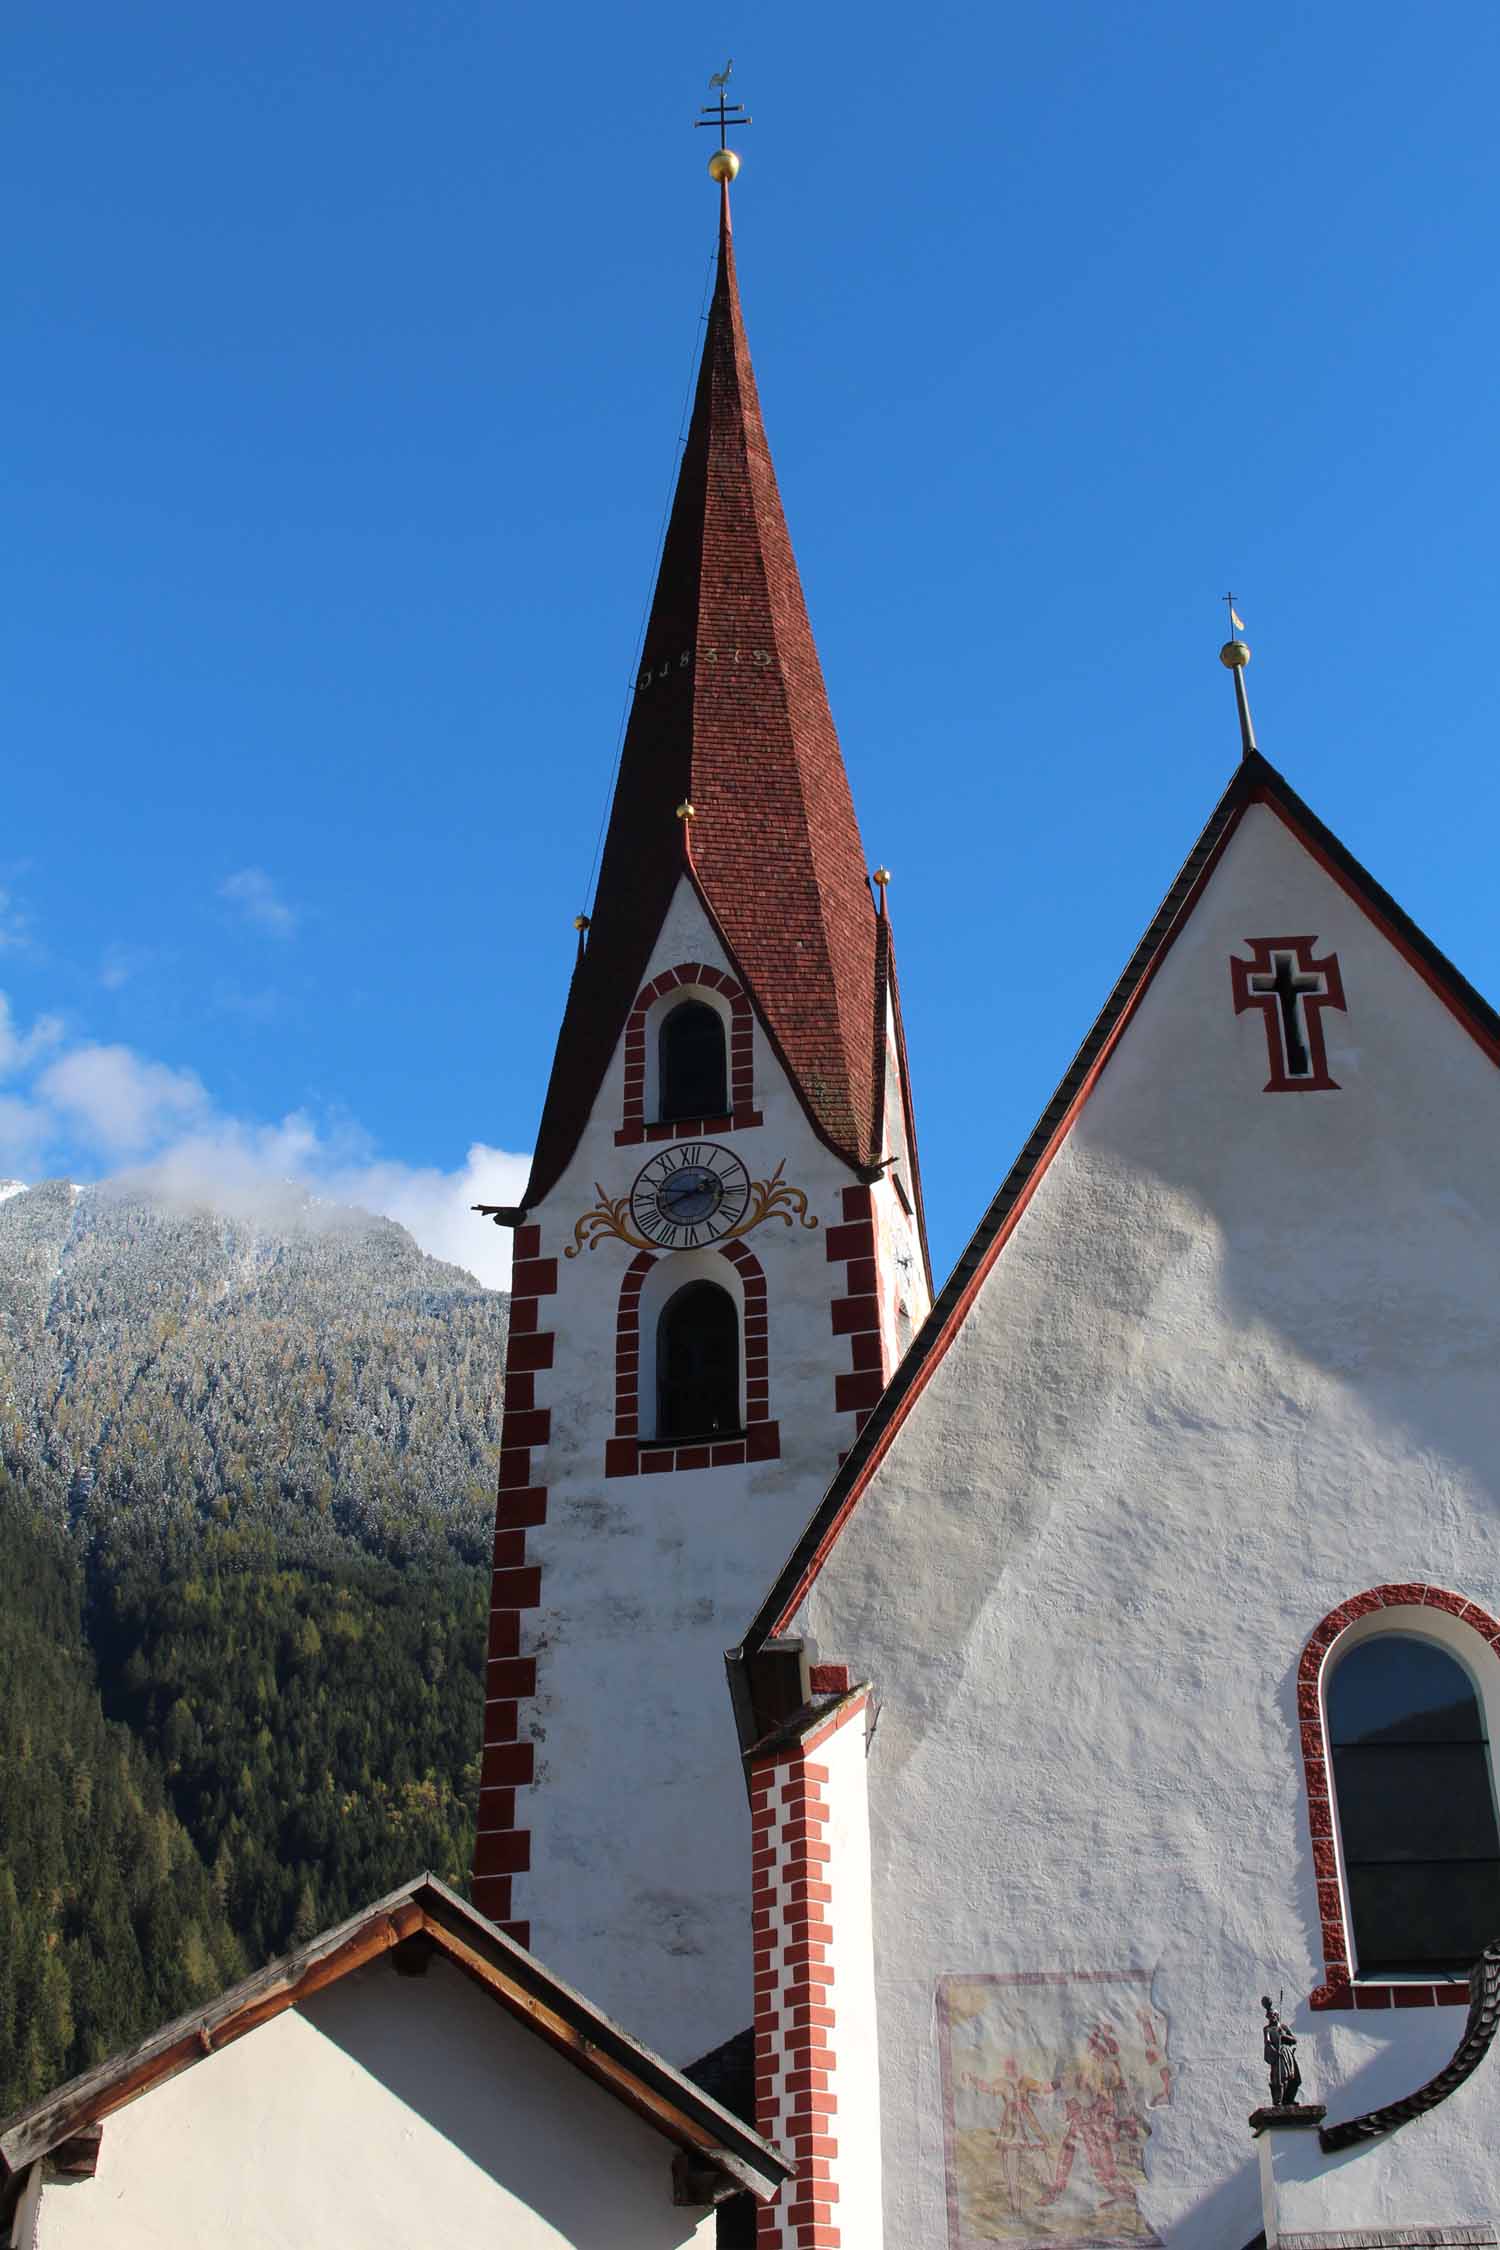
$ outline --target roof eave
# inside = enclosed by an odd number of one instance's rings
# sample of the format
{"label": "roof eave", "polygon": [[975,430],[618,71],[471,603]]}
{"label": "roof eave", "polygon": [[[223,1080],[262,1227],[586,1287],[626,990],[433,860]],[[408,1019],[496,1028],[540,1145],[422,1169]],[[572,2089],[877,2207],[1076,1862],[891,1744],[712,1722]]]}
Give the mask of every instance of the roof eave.
{"label": "roof eave", "polygon": [[438,1878],[426,1873],[231,1988],[212,2003],[175,2020],[149,2039],[86,2072],[0,2124],[0,2161],[9,2177],[73,2135],[403,1941],[424,1933],[460,1968],[563,2055],[674,2143],[721,2168],[737,2184],[767,2201],[796,2169],[769,2143],[605,2016]]}

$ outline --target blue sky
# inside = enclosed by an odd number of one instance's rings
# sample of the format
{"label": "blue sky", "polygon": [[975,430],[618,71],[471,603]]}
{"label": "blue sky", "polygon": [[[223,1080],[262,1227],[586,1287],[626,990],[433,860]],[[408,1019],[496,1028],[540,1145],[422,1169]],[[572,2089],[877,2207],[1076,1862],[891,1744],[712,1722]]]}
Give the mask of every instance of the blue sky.
{"label": "blue sky", "polygon": [[936,1260],[945,1269],[1028,1130],[1228,776],[1237,748],[1218,595],[1240,593],[1261,747],[1486,992],[1500,991],[1492,848],[1497,805],[1494,553],[1498,13],[1477,5],[933,7],[530,8],[369,0],[241,9],[13,0],[0,27],[5,263],[3,633],[8,755],[0,788],[0,1173],[88,1176],[164,1157],[226,1182],[289,1173],[395,1211],[444,1254],[491,1262],[504,1244],[463,1215],[475,1192],[512,1193],[536,1123],[677,442],[715,216],[693,112],[726,54],[753,117],[735,207],[741,283],[771,441],[870,855],[889,862]]}

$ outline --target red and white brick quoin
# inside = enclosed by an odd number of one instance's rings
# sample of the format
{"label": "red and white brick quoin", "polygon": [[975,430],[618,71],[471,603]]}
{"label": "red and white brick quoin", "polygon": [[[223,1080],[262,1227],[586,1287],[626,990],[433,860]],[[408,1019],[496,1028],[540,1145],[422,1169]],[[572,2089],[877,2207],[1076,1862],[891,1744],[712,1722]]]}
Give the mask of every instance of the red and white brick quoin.
{"label": "red and white brick quoin", "polygon": [[781,1740],[751,1767],[752,1871],[756,2114],[758,2129],[797,2161],[798,2174],[776,2203],[758,2211],[758,2250],[876,2250],[880,2239],[878,2095],[865,1767],[868,1688],[861,1688],[812,1715],[798,1736]]}

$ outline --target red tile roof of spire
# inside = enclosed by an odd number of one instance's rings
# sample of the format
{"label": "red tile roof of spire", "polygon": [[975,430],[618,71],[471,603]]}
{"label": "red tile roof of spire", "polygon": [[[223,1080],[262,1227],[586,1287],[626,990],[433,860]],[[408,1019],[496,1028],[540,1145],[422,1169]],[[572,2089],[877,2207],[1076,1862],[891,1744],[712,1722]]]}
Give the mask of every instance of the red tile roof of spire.
{"label": "red tile roof of spire", "polygon": [[[855,814],[768,450],[740,311],[726,189],[722,189],[718,271],[696,392],[625,741],[587,945],[571,986],[525,1201],[535,1207],[569,1163],[630,1009],[680,875],[688,869],[822,1139],[856,1168],[881,1158],[883,1025],[877,1022],[877,926]],[[696,809],[690,825],[676,816],[683,799]]]}

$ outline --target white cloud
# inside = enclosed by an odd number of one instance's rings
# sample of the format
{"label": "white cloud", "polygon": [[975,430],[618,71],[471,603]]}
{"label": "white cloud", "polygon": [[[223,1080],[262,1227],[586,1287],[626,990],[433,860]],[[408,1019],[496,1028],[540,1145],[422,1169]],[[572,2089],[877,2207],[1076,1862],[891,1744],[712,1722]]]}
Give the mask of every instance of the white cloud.
{"label": "white cloud", "polygon": [[294,935],[300,918],[299,913],[281,898],[273,879],[263,868],[251,866],[230,874],[219,886],[219,896],[231,904],[247,922],[275,937],[287,940]]}
{"label": "white cloud", "polygon": [[277,1125],[258,1125],[216,1117],[168,1144],[129,1177],[163,1199],[208,1207],[265,1223],[309,1218],[305,1197],[313,1194],[332,1217],[336,1209],[352,1206],[396,1220],[429,1255],[464,1268],[487,1288],[509,1287],[513,1237],[473,1211],[475,1203],[511,1204],[524,1190],[531,1159],[476,1143],[456,1170],[409,1165],[364,1154],[363,1136],[349,1129],[325,1138],[303,1113],[291,1113]]}
{"label": "white cloud", "polygon": [[87,1146],[110,1158],[141,1154],[209,1108],[207,1093],[194,1073],[141,1058],[124,1045],[84,1045],[63,1056],[40,1075],[35,1089],[43,1101],[58,1111]]}
{"label": "white cloud", "polygon": [[0,1077],[28,1067],[36,1058],[58,1044],[63,1036],[63,1025],[60,1018],[49,1014],[38,1018],[24,1036],[16,1029],[7,995],[0,991]]}
{"label": "white cloud", "polygon": [[473,1211],[475,1203],[512,1203],[524,1190],[530,1158],[473,1143],[463,1164],[450,1172],[435,1166],[412,1166],[370,1155],[364,1136],[349,1127],[325,1137],[304,1113],[291,1113],[277,1125],[254,1125],[226,1118],[208,1118],[200,1129],[175,1139],[131,1176],[157,1195],[271,1223],[296,1213],[305,1221],[308,1192],[331,1208],[352,1206],[391,1218],[406,1228],[427,1254],[464,1268],[485,1286],[501,1290],[509,1285],[513,1237]]}
{"label": "white cloud", "polygon": [[530,1158],[475,1142],[454,1169],[409,1165],[380,1155],[365,1132],[349,1122],[321,1125],[301,1110],[268,1124],[219,1112],[195,1071],[156,1061],[122,1045],[79,1044],[38,1066],[63,1037],[57,1018],[40,1018],[24,1036],[14,1026],[6,997],[0,992],[0,1073],[17,1073],[16,1091],[0,1097],[0,1172],[77,1174],[81,1157],[167,1198],[271,1223],[296,1216],[301,1223],[350,1204],[405,1225],[424,1252],[462,1267],[491,1289],[508,1287],[513,1237],[473,1212],[475,1203],[512,1204],[524,1190]]}
{"label": "white cloud", "polygon": [[452,1172],[380,1161],[329,1175],[328,1187],[339,1199],[377,1211],[402,1223],[429,1254],[461,1266],[490,1288],[508,1288],[512,1254],[512,1234],[477,1215],[474,1204],[514,1204],[525,1189],[531,1159],[477,1143],[470,1145],[464,1165]]}

